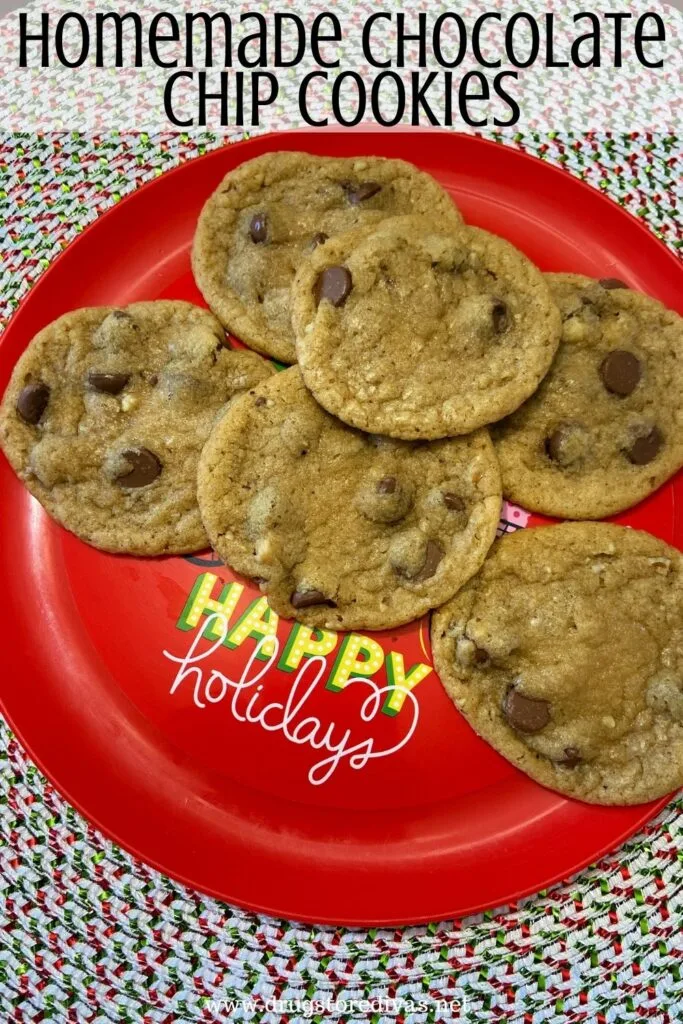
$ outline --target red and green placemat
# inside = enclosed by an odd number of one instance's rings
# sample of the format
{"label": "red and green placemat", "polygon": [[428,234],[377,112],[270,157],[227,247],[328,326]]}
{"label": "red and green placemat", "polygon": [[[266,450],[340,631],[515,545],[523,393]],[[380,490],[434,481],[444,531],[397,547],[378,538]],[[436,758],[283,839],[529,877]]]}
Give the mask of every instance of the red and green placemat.
{"label": "red and green placemat", "polygon": [[[462,920],[394,930],[357,930],[304,926],[241,911],[179,886],[118,849],[71,809],[33,766],[5,724],[0,723],[0,886],[0,1021],[129,1022],[356,1020],[565,1022],[609,1024],[646,1020],[670,1024],[683,1020],[683,798],[676,800],[657,820],[615,854],[565,884],[516,905]],[[107,135],[96,139],[66,134],[0,136],[0,241],[2,248],[0,326],[4,326],[22,296],[54,257],[89,221],[147,179],[224,141],[215,135],[174,136]],[[640,217],[674,250],[683,246],[679,205],[683,191],[683,147],[678,139],[659,136],[523,136],[505,139],[584,178]]]}

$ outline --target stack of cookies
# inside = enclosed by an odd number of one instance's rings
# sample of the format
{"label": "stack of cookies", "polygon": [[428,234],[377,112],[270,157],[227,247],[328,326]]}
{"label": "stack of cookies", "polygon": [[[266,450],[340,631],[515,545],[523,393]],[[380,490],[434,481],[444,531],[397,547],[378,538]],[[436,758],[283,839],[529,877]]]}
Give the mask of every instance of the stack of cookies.
{"label": "stack of cookies", "polygon": [[[34,339],[16,367],[0,413],[0,437],[12,465],[50,514],[87,541],[107,550],[147,554],[194,551],[210,543],[229,566],[256,581],[276,612],[318,629],[377,629],[398,626],[439,607],[431,625],[435,664],[448,693],[478,732],[513,762],[546,785],[596,803],[630,803],[659,795],[683,783],[683,558],[654,537],[608,524],[577,522],[529,530],[494,543],[503,495],[538,513],[589,521],[624,510],[650,494],[683,465],[683,320],[614,279],[597,281],[569,274],[544,275],[509,242],[465,223],[455,205],[434,179],[406,162],[376,158],[332,159],[288,152],[258,157],[229,173],[202,211],[193,248],[194,276],[212,312],[178,302],[144,302],[122,309],[85,309],[64,316]],[[227,346],[224,327],[256,352]],[[277,374],[265,357],[290,366]]]}

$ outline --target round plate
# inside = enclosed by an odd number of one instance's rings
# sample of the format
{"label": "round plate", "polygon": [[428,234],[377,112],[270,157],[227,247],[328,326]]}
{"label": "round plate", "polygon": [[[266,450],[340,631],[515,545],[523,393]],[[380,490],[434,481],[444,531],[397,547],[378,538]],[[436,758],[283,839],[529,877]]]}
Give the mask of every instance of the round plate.
{"label": "round plate", "polygon": [[[281,620],[276,665],[268,613],[258,592],[205,553],[194,558],[129,559],[100,553],[53,524],[1,460],[0,465],[0,560],[4,585],[2,705],[10,723],[35,761],[71,803],[118,844],[182,882],[246,907],[296,919],[349,924],[406,923],[453,917],[514,900],[569,875],[619,844],[667,802],[629,808],[598,808],[564,798],[532,782],[477,738],[447,698],[431,666],[427,620],[384,634],[318,637]],[[270,149],[301,149],[331,155],[382,155],[414,160],[451,190],[468,221],[506,236],[544,269],[618,277],[683,312],[683,273],[677,260],[645,227],[603,196],[570,176],[516,150],[456,133],[294,133],[255,138],[192,160],[135,192],[88,228],[40,279],[14,317],[0,344],[0,387],[4,388],[15,361],[36,331],[60,314],[79,306],[170,297],[202,301],[190,274],[189,247],[201,205],[229,169]],[[680,477],[621,520],[648,529],[670,542],[683,543]],[[221,604],[230,624],[225,641],[204,636]],[[416,684],[407,698],[391,687],[403,679]],[[526,515],[512,508],[508,516],[524,523]]]}

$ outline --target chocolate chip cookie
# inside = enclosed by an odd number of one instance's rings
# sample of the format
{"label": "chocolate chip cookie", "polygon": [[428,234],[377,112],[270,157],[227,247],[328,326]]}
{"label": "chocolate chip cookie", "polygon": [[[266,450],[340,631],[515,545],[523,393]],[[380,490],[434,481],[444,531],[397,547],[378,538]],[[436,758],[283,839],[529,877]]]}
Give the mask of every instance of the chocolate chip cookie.
{"label": "chocolate chip cookie", "polygon": [[513,412],[536,388],[550,365],[560,337],[560,317],[542,274],[511,244],[480,229],[460,227],[416,215],[387,220],[330,240],[303,262],[293,285],[293,322],[297,336],[297,356],[305,381],[319,402],[330,412],[356,428],[405,439],[434,438],[467,433]]}
{"label": "chocolate chip cookie", "polygon": [[325,412],[306,390],[298,367],[294,367],[251,390],[235,402],[213,430],[201,456],[198,477],[198,497],[206,529],[217,552],[235,570],[258,580],[274,611],[312,626],[332,629],[385,628],[408,622],[448,599],[479,568],[495,536],[501,504],[499,473],[488,434],[483,430],[466,437],[431,443],[410,444],[353,430]]}
{"label": "chocolate chip cookie", "polygon": [[634,804],[657,798],[683,784],[683,555],[647,533],[603,523],[567,523],[512,533],[497,542],[480,572],[432,620],[432,641],[435,667],[447,692],[476,731],[510,761],[545,786],[595,804]]}
{"label": "chocolate chip cookie", "polygon": [[229,173],[204,207],[197,229],[192,256],[195,279],[212,310],[227,327],[246,344],[287,364],[295,361],[294,337],[291,326],[290,285],[303,255],[336,234],[398,214],[430,212],[455,224],[462,221],[454,203],[433,178],[406,162],[375,157],[344,159],[319,157],[300,152],[275,152],[250,160]]}
{"label": "chocolate chip cookie", "polygon": [[601,518],[629,508],[654,491],[683,465],[683,319],[651,298],[628,289],[613,279],[598,281],[574,274],[546,275],[563,317],[562,341],[551,370],[536,393],[524,406],[495,428],[493,435],[501,465],[505,496],[529,509],[554,516],[581,519]]}
{"label": "chocolate chip cookie", "polygon": [[17,363],[0,409],[0,440],[12,467],[53,518],[87,542],[109,551],[151,554],[193,551],[209,545],[196,502],[196,475],[199,453],[216,417],[232,397],[267,378],[275,371],[255,353],[227,349],[223,328],[209,312],[182,301],[139,302],[122,309],[90,308],[68,313],[38,333]]}

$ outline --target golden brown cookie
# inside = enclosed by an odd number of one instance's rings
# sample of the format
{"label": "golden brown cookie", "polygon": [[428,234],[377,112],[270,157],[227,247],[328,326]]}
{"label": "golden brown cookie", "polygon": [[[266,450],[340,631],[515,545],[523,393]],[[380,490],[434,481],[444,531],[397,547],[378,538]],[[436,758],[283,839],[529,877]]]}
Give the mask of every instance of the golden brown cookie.
{"label": "golden brown cookie", "polygon": [[629,508],[653,492],[683,465],[683,319],[651,298],[627,289],[611,278],[602,282],[572,274],[551,274],[546,276],[563,316],[562,341],[550,371],[535,394],[520,409],[494,429],[493,435],[501,465],[505,497],[531,510],[554,516],[581,519],[601,518]]}
{"label": "golden brown cookie", "polygon": [[304,254],[333,235],[398,214],[431,213],[453,223],[462,222],[454,202],[432,177],[403,161],[376,157],[328,158],[297,152],[273,152],[245,162],[228,174],[203,208],[197,229],[192,258],[195,279],[210,307],[231,332],[254,349],[288,364],[295,362],[294,335],[291,328],[290,285]]}
{"label": "golden brown cookie", "polygon": [[0,442],[14,470],[55,520],[93,545],[110,551],[149,554],[195,551],[208,545],[196,502],[196,476],[199,453],[217,415],[231,398],[273,374],[273,368],[255,353],[226,349],[223,328],[207,310],[179,301],[140,302],[121,309],[102,307],[72,311],[49,325],[33,339],[15,367],[0,410]]}
{"label": "golden brown cookie", "polygon": [[683,555],[651,535],[611,524],[567,523],[520,531],[498,540],[480,572],[432,618],[432,642],[435,667],[449,696],[479,734],[509,760],[543,785],[594,804],[635,804],[659,797],[683,785]]}
{"label": "golden brown cookie", "polygon": [[313,400],[296,366],[263,383],[234,403],[214,428],[199,463],[198,494],[203,519],[214,548],[233,569],[258,580],[274,611],[313,626],[333,629],[384,628],[407,622],[448,599],[480,566],[494,538],[501,505],[499,473],[487,431],[431,444],[414,444],[373,436],[351,429],[327,413]]}
{"label": "golden brown cookie", "polygon": [[293,287],[293,322],[297,336],[297,357],[307,386],[327,410],[358,429],[406,439],[433,438],[465,434],[511,413],[533,392],[548,369],[559,341],[560,317],[541,272],[511,244],[484,231],[417,216],[393,218],[330,240],[303,261]]}

